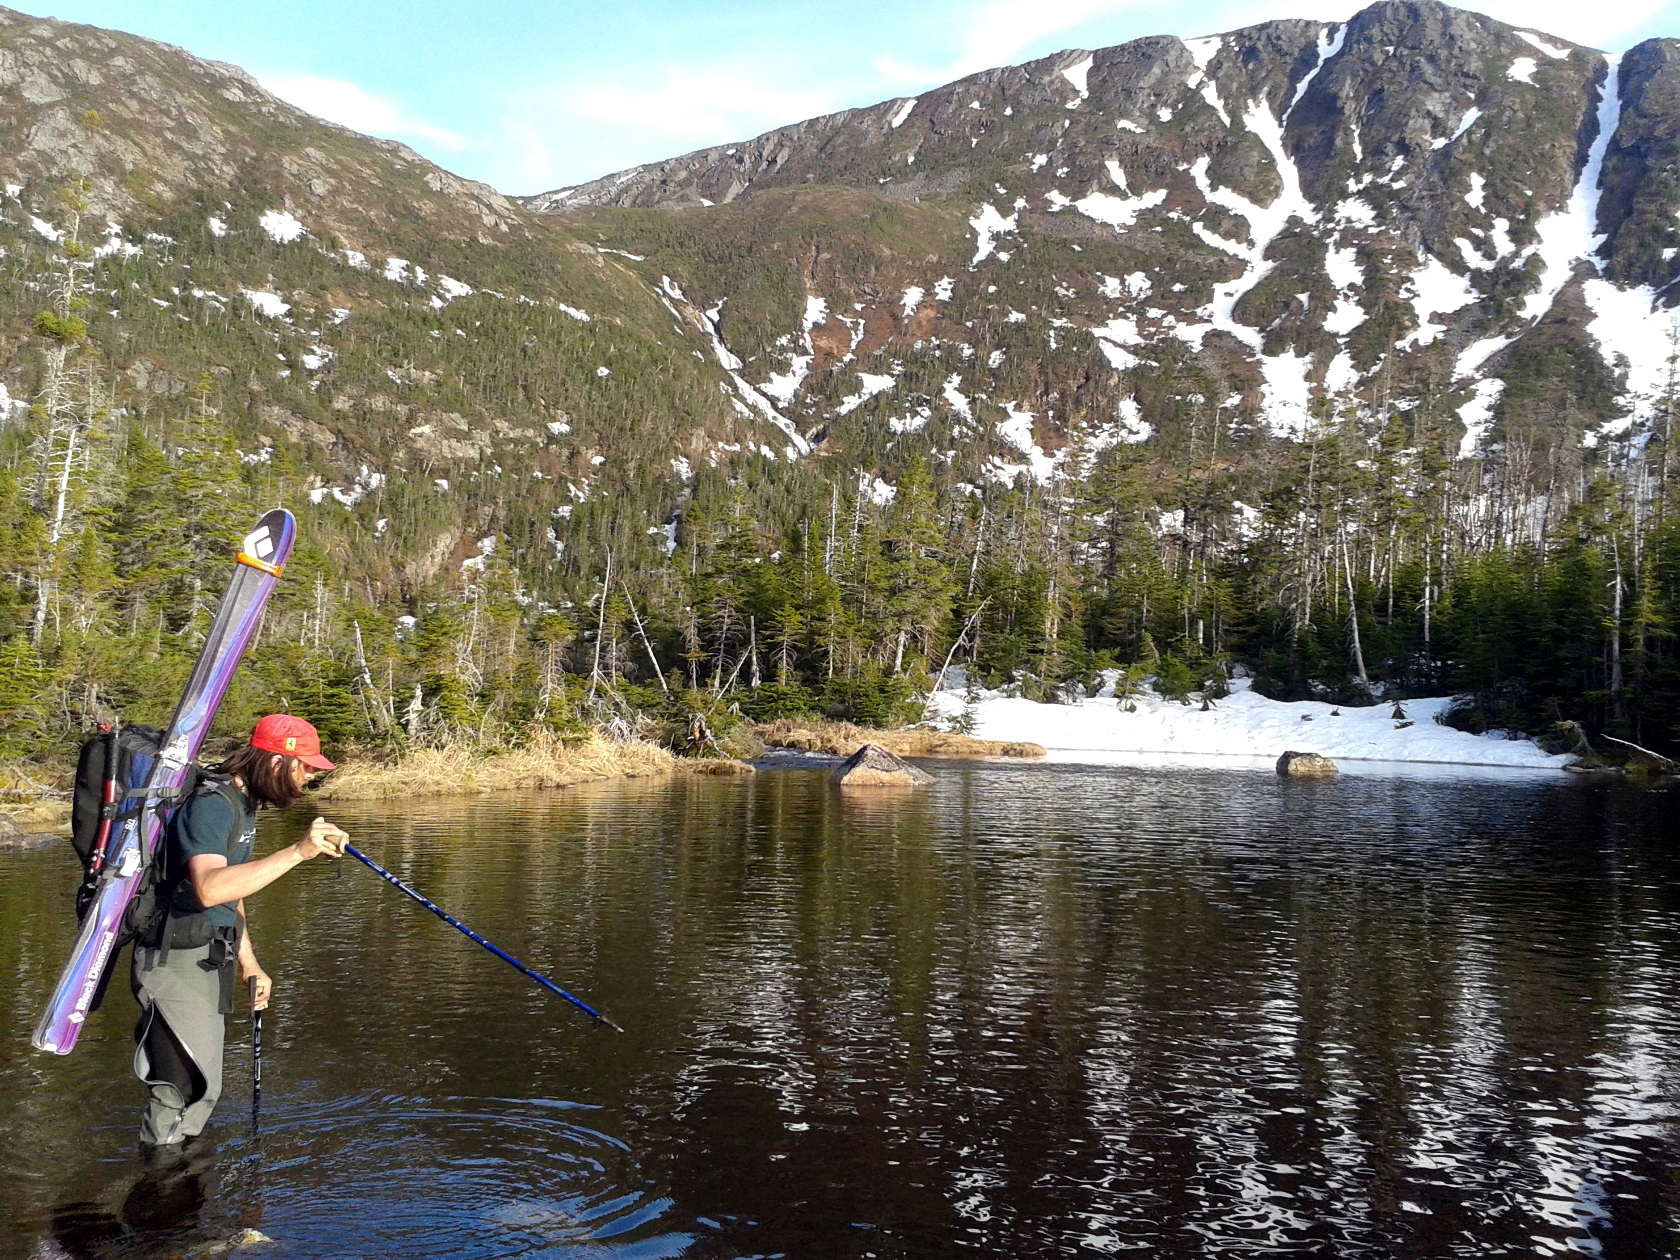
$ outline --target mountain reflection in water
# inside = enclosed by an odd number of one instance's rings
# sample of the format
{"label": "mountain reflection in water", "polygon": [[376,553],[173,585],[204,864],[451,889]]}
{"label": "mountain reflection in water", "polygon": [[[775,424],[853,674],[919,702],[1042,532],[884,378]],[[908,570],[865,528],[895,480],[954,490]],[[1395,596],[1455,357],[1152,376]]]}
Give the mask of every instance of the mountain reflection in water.
{"label": "mountain reflection in water", "polygon": [[[359,869],[303,871],[251,901],[256,946],[278,987],[264,1030],[264,1127],[248,1133],[248,1033],[231,1020],[227,1083],[203,1195],[167,1222],[133,1220],[139,1092],[126,1071],[133,1007],[120,985],[68,1060],[31,1054],[26,1034],[72,936],[73,864],[63,849],[0,858],[0,1005],[14,1034],[0,1046],[0,1255],[179,1255],[254,1226],[275,1241],[262,1256],[936,1256],[1144,1252],[1169,1256],[1672,1255],[1680,1238],[1675,796],[1507,774],[1360,774],[1315,784],[1244,771],[932,764],[933,787],[912,792],[835,792],[816,769],[769,770],[750,780],[610,783],[548,795],[333,810],[362,848],[495,942],[618,1019],[626,1036],[599,1029]],[[261,852],[297,829],[297,816],[265,820]]]}

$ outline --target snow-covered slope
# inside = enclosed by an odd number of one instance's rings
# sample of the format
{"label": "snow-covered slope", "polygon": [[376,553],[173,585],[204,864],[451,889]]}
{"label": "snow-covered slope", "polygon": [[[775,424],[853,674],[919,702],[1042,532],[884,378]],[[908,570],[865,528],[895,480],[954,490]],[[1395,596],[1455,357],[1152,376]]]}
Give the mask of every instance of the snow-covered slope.
{"label": "snow-covered slope", "polygon": [[[1232,694],[1205,711],[1146,692],[1124,702],[1102,695],[1066,705],[1040,703],[995,692],[982,692],[974,711],[977,737],[1042,743],[1052,761],[1109,763],[1142,753],[1156,760],[1192,762],[1207,757],[1277,758],[1285,750],[1316,752],[1339,761],[1354,760],[1492,766],[1561,770],[1572,758],[1547,754],[1531,741],[1472,735],[1440,724],[1435,719],[1451,705],[1451,698],[1412,699],[1401,703],[1410,726],[1394,719],[1391,701],[1359,709],[1316,702],[1278,703],[1252,691],[1246,678],[1234,681]],[[964,693],[948,690],[937,693],[932,706],[946,720],[965,711]]]}
{"label": "snow-covered slope", "polygon": [[[922,266],[884,267],[873,252],[870,275],[824,276],[819,250],[775,322],[731,305],[718,328],[761,391],[783,381],[777,410],[812,436],[848,414],[902,432],[948,433],[953,449],[989,439],[1001,448],[988,480],[1079,477],[1077,448],[1147,440],[1188,409],[1211,406],[1238,429],[1297,439],[1324,406],[1373,405],[1462,425],[1465,457],[1497,449],[1501,423],[1564,407],[1589,442],[1647,421],[1666,377],[1667,338],[1680,288],[1674,152],[1680,125],[1680,40],[1650,39],[1618,58],[1430,0],[1376,0],[1345,23],[1282,20],[1192,41],[1160,36],[978,73],[915,98],[824,116],[527,200],[538,212],[650,206],[703,210],[708,225],[734,223],[756,197],[824,186],[866,190],[870,217],[886,202],[949,206],[971,230],[958,267],[949,243]],[[1026,360],[1081,363],[1077,389],[1018,372]],[[1222,392],[1165,390],[1185,354]],[[708,307],[757,283],[732,271],[695,297]],[[870,390],[891,371],[897,387]]]}

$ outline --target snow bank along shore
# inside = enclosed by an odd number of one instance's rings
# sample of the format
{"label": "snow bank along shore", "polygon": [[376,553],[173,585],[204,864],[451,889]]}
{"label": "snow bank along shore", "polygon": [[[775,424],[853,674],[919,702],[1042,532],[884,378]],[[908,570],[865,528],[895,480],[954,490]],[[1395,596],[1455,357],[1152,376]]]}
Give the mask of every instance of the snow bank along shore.
{"label": "snow bank along shore", "polygon": [[[1117,702],[1109,681],[1096,696],[1070,704],[1039,703],[995,691],[980,691],[973,707],[974,734],[983,738],[1036,742],[1047,748],[1049,761],[1109,763],[1143,757],[1155,764],[1191,764],[1205,757],[1263,758],[1273,762],[1286,750],[1319,753],[1337,761],[1376,761],[1490,766],[1559,771],[1573,758],[1545,753],[1532,741],[1504,739],[1499,733],[1477,736],[1439,724],[1436,719],[1452,705],[1451,697],[1402,700],[1407,726],[1394,720],[1392,700],[1361,708],[1338,707],[1325,702],[1278,702],[1254,693],[1247,678],[1232,681],[1232,694],[1203,712],[1198,701],[1187,706],[1147,690]],[[948,720],[965,712],[966,696],[961,690],[941,690],[930,700],[930,716]]]}

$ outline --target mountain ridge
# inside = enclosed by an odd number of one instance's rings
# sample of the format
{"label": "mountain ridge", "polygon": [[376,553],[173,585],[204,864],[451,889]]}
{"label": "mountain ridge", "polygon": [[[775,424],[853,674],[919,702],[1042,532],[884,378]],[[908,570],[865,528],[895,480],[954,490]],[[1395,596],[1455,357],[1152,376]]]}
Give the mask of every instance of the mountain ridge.
{"label": "mountain ridge", "polygon": [[[1468,451],[1492,429],[1495,399],[1477,383],[1496,378],[1526,335],[1543,344],[1542,322],[1556,310],[1572,341],[1597,348],[1610,374],[1640,340],[1583,307],[1563,244],[1547,244],[1539,231],[1577,198],[1601,123],[1596,111],[1610,68],[1622,60],[1427,0],[1380,0],[1346,23],[1273,22],[1195,41],[1156,36],[1101,50],[1067,50],[1022,66],[987,70],[920,95],[824,116],[521,201],[548,215],[591,207],[705,209],[781,187],[841,183],[893,198],[978,202],[975,264],[990,250],[981,222],[1080,240],[1109,225],[1136,245],[1138,220],[1191,220],[1199,238],[1172,258],[1186,282],[1239,287],[1228,312],[1204,300],[1182,303],[1142,339],[1193,336],[1199,326],[1250,344],[1262,369],[1286,355],[1313,361],[1307,377],[1273,381],[1269,407],[1291,413],[1274,429],[1299,433],[1312,396],[1352,387],[1386,356],[1444,342],[1465,358],[1457,375],[1475,395],[1462,411]],[[1586,191],[1608,208],[1605,272],[1612,281],[1650,286],[1653,304],[1680,279],[1675,223],[1659,211],[1674,193],[1662,146],[1672,146],[1675,40],[1648,40],[1627,53],[1632,93],[1613,121],[1614,157],[1601,163],[1606,188]],[[1274,211],[1286,177],[1299,183],[1299,199],[1248,259],[1255,210]],[[1287,269],[1307,293],[1268,292],[1268,276]],[[1334,214],[1367,233],[1310,231]],[[1364,311],[1347,283],[1353,274],[1376,309]],[[991,192],[1025,175],[999,210]],[[1250,283],[1230,274],[1229,255],[1246,262]],[[1646,119],[1643,101],[1662,98],[1661,114]],[[1087,195],[1063,193],[1064,175]]]}

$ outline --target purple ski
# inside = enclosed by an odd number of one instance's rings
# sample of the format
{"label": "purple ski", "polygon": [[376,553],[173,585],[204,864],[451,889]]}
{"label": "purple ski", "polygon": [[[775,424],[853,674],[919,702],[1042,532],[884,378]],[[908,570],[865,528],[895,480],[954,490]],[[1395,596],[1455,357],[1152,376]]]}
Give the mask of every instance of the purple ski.
{"label": "purple ski", "polygon": [[[291,552],[297,524],[289,511],[280,508],[266,513],[243,542],[232,577],[155,762],[137,755],[132,780],[148,789],[172,789],[181,785],[210,728],[211,722]],[[114,960],[124,916],[139,888],[145,864],[157,853],[168,811],[163,808],[142,810],[138,819],[129,818],[110,840],[96,897],[82,922],[80,935],[32,1037],[33,1047],[62,1055],[73,1049],[102,980]]]}

